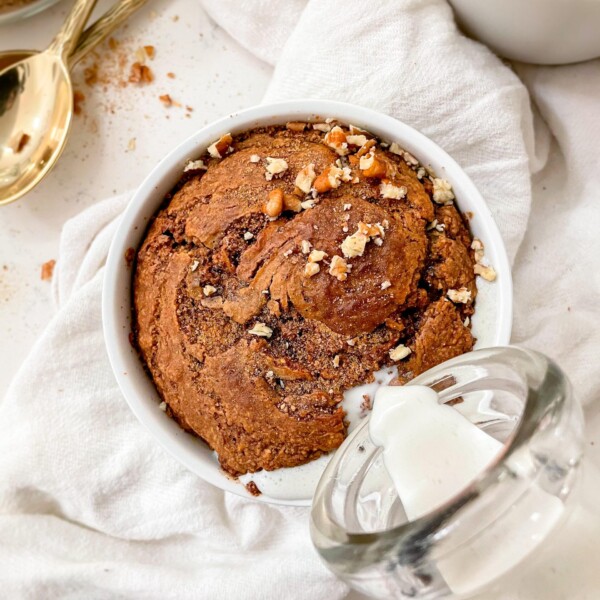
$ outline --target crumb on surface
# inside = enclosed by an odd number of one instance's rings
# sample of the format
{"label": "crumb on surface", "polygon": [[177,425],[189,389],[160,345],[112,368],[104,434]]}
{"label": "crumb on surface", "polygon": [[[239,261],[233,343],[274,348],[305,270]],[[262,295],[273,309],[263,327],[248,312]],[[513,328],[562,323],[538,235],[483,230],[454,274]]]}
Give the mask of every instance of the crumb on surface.
{"label": "crumb on surface", "polygon": [[245,484],[245,487],[250,494],[255,497],[259,497],[262,493],[254,481],[249,481],[249,482]]}
{"label": "crumb on surface", "polygon": [[46,281],[51,280],[54,270],[56,261],[53,259],[42,264],[41,271],[41,280]]}
{"label": "crumb on surface", "polygon": [[137,61],[131,65],[130,72],[128,80],[131,83],[147,84],[151,83],[154,79],[154,75],[151,69],[147,66]]}
{"label": "crumb on surface", "polygon": [[129,247],[126,251],[124,255],[127,267],[130,268],[132,265],[136,255],[136,251],[133,247]]}

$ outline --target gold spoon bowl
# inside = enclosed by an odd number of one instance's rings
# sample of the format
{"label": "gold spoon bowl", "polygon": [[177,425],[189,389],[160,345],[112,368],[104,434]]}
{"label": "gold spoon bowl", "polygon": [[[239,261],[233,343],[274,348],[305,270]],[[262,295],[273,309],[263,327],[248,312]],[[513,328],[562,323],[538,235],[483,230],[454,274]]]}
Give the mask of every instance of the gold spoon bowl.
{"label": "gold spoon bowl", "polygon": [[0,53],[0,205],[7,204],[16,200],[35,187],[52,168],[63,151],[68,135],[73,113],[73,89],[69,71],[83,56],[107,36],[130,15],[148,0],[123,0],[111,9],[79,38],[84,23],[96,0],[77,0],[72,11],[60,32],[47,50],[41,53],[20,50]]}

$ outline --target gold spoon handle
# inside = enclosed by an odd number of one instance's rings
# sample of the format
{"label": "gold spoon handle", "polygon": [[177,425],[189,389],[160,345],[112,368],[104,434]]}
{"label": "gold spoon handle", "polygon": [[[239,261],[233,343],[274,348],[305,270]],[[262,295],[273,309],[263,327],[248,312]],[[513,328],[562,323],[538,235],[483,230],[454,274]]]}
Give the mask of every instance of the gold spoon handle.
{"label": "gold spoon handle", "polygon": [[122,1],[112,7],[97,21],[83,32],[75,49],[68,60],[70,68],[74,65],[98,44],[102,41],[129,17],[133,13],[146,3],[148,0],[120,0]]}
{"label": "gold spoon handle", "polygon": [[96,3],[96,0],[75,0],[75,3],[62,27],[50,45],[48,51],[65,59],[72,53],[76,46],[84,26],[92,11]]}

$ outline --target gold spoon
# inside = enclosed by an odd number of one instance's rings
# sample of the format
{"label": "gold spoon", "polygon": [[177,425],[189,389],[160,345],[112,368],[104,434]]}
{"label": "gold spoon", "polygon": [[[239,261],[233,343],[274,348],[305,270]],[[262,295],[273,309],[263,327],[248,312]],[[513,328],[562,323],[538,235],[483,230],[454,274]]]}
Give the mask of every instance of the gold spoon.
{"label": "gold spoon", "polygon": [[96,0],[77,0],[67,20],[48,49],[40,53],[33,51],[10,51],[0,53],[0,206],[15,201],[36,186],[55,164],[65,145],[73,113],[73,91],[69,71],[82,57],[112,32],[129,16],[148,0],[122,0],[79,37],[82,28]]}

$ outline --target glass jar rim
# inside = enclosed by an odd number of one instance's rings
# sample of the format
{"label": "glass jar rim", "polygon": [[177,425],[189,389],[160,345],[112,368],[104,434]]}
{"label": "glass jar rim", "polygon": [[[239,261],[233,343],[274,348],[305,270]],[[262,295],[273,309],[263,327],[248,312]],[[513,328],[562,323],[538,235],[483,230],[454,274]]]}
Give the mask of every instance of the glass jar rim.
{"label": "glass jar rim", "polygon": [[[530,441],[536,433],[553,427],[560,417],[564,404],[570,396],[570,384],[558,366],[546,356],[534,351],[512,346],[480,349],[449,360],[418,376],[406,385],[427,385],[432,386],[432,382],[442,383],[452,369],[459,367],[474,366],[479,362],[492,360],[505,363],[520,374],[527,387],[527,394],[519,421],[499,454],[480,474],[458,493],[440,506],[418,518],[382,531],[370,532],[350,532],[333,519],[325,507],[327,503],[327,483],[343,459],[345,449],[350,449],[353,441],[368,427],[368,418],[350,435],[332,459],[323,474],[314,496],[311,514],[311,530],[315,530],[329,541],[340,546],[364,546],[379,543],[386,547],[386,541],[395,546],[404,538],[408,541],[426,532],[439,532],[439,528],[461,509],[484,493],[495,484],[500,484],[507,469],[507,460]],[[370,456],[371,461],[381,454],[382,449],[378,448]]]}

